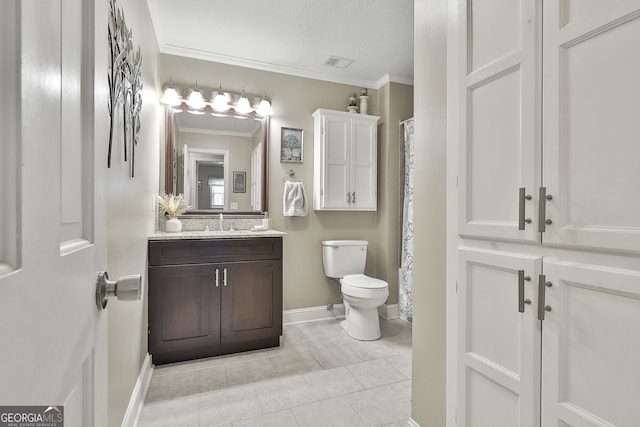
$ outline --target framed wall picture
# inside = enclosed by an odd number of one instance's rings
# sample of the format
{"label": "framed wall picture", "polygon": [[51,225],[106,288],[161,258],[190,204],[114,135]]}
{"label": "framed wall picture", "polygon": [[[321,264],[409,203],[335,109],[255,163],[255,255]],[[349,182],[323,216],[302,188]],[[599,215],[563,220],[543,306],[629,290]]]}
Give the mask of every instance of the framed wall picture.
{"label": "framed wall picture", "polygon": [[303,163],[303,129],[299,129],[283,127],[281,129],[281,162],[296,163]]}
{"label": "framed wall picture", "polygon": [[244,171],[233,171],[233,193],[245,193],[246,191],[246,172]]}

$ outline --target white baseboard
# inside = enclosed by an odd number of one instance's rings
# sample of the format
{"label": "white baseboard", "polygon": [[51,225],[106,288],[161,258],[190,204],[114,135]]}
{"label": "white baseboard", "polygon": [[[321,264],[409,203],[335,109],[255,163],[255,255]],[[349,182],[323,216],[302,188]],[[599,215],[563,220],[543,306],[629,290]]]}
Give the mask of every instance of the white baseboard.
{"label": "white baseboard", "polygon": [[147,354],[142,366],[132,394],[121,427],[133,427],[137,426],[141,416],[145,400],[151,380],[153,372],[153,367],[150,354]]}
{"label": "white baseboard", "polygon": [[411,418],[409,418],[409,420],[407,422],[407,426],[410,427],[420,427],[420,426],[416,421]]}
{"label": "white baseboard", "polygon": [[326,306],[309,307],[298,309],[285,310],[283,313],[283,325],[310,322],[323,320],[338,319],[344,318],[344,304],[335,304],[332,311],[327,310]]}
{"label": "white baseboard", "polygon": [[[344,304],[335,304],[333,311],[328,311],[325,306],[320,306],[297,309],[285,310],[283,313],[283,325],[325,320],[336,319],[342,319],[345,315]],[[394,319],[399,318],[399,308],[398,304],[385,304],[377,308],[379,313],[379,314],[386,319]]]}
{"label": "white baseboard", "polygon": [[381,316],[386,319],[395,319],[400,317],[399,309],[399,305],[397,304],[383,304],[382,306],[378,307],[378,311]]}

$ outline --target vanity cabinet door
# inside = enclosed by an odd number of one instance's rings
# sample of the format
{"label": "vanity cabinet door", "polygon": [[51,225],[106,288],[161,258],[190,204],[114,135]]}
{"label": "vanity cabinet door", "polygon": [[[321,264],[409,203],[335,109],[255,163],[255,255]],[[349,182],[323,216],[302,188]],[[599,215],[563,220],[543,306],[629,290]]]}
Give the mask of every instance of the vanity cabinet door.
{"label": "vanity cabinet door", "polygon": [[212,264],[188,265],[156,266],[149,267],[149,352],[154,355],[154,363],[164,363],[163,358],[175,358],[179,353],[183,360],[202,356],[212,346],[220,343],[220,293],[215,278],[217,266]]}
{"label": "vanity cabinet door", "polygon": [[221,283],[221,318],[222,344],[229,344],[260,339],[278,337],[282,334],[282,264],[280,260],[250,261],[249,262],[227,263],[221,266],[222,276]]}

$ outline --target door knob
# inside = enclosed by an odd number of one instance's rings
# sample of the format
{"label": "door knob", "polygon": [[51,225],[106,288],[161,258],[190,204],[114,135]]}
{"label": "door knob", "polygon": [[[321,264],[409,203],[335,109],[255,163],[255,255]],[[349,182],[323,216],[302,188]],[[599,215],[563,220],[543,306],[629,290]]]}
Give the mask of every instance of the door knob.
{"label": "door knob", "polygon": [[137,274],[120,277],[117,281],[110,281],[107,272],[99,272],[96,288],[96,303],[99,310],[106,308],[108,298],[115,296],[120,300],[139,300],[141,296],[141,275]]}

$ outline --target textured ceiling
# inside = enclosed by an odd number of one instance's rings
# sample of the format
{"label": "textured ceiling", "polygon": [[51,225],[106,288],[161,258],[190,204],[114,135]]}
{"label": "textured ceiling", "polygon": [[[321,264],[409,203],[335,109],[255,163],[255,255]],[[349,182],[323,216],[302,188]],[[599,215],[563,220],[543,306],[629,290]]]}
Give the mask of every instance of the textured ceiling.
{"label": "textured ceiling", "polygon": [[[252,68],[360,86],[376,88],[389,81],[413,84],[413,0],[167,0],[147,0],[161,52]],[[324,63],[330,55],[354,60],[347,68],[332,67]]]}

